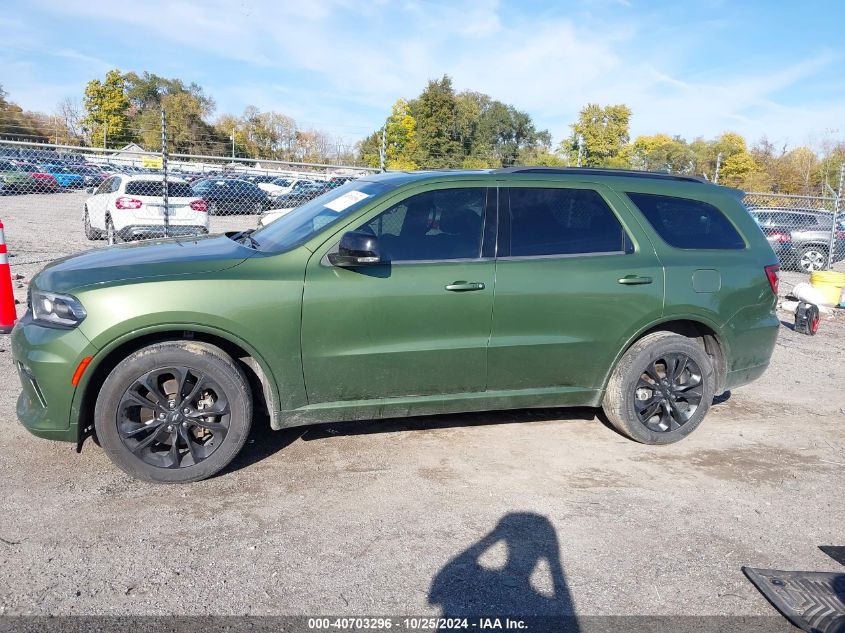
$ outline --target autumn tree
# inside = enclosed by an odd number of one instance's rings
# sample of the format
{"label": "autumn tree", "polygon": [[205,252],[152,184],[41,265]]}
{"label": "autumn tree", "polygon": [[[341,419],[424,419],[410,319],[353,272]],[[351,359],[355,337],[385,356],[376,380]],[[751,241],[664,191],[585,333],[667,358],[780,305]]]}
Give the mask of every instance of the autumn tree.
{"label": "autumn tree", "polygon": [[631,109],[625,104],[602,106],[598,104],[589,104],[580,111],[578,121],[571,125],[572,135],[561,143],[559,150],[561,154],[569,156],[571,164],[575,165],[581,145],[581,165],[589,167],[627,167],[624,151],[630,140],[629,128],[631,115]]}
{"label": "autumn tree", "polygon": [[633,169],[679,173],[691,173],[693,169],[693,153],[688,143],[679,136],[671,137],[665,134],[657,134],[649,136],[637,136],[632,143],[624,148],[621,154]]}
{"label": "autumn tree", "polygon": [[84,103],[86,114],[82,123],[88,131],[92,145],[97,146],[119,147],[133,140],[135,136],[131,128],[129,115],[130,103],[126,89],[126,80],[119,70],[111,70],[106,75],[104,80],[95,79],[87,83],[84,93]]}
{"label": "autumn tree", "polygon": [[392,112],[386,123],[385,132],[385,157],[387,169],[396,170],[414,170],[418,168],[419,149],[417,139],[417,123],[411,112],[408,102],[403,99],[398,99],[392,108]]}

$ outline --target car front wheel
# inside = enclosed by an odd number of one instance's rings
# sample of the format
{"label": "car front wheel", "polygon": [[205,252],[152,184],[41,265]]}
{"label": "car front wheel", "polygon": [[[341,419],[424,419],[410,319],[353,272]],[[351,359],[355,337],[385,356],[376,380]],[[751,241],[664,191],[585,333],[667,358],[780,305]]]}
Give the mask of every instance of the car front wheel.
{"label": "car front wheel", "polygon": [[800,270],[806,273],[810,273],[822,270],[827,266],[827,249],[817,246],[809,246],[801,250],[798,260],[798,266]]}
{"label": "car front wheel", "polygon": [[242,448],[250,431],[252,415],[252,401],[247,380],[233,359],[218,348],[205,343],[190,341],[169,341],[151,345],[132,353],[109,374],[99,394],[95,409],[95,426],[97,437],[110,459],[125,472],[139,479],[156,482],[181,483],[197,481],[212,476],[229,464]]}
{"label": "car front wheel", "polygon": [[704,348],[692,339],[669,332],[656,332],[642,338],[629,348],[616,366],[608,384],[602,404],[606,416],[617,430],[634,440],[648,444],[667,444],[681,440],[698,427],[711,406],[715,388],[715,377],[712,361]]}

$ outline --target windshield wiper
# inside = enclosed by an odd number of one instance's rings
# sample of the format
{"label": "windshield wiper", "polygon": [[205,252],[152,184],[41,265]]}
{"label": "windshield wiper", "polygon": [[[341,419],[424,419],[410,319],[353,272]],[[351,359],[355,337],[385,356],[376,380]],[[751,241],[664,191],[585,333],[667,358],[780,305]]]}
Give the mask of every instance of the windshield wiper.
{"label": "windshield wiper", "polygon": [[241,243],[244,239],[248,241],[250,245],[253,249],[257,249],[259,246],[259,242],[251,236],[255,229],[248,229],[237,233],[231,237],[232,240]]}

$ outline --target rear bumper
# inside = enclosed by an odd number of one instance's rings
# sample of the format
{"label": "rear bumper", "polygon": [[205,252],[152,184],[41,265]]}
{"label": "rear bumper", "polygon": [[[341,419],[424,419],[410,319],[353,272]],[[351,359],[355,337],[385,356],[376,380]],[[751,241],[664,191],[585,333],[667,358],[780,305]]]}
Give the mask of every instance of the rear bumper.
{"label": "rear bumper", "polygon": [[124,240],[128,240],[139,238],[172,237],[187,237],[208,234],[208,228],[201,225],[172,225],[168,226],[165,235],[165,226],[160,225],[131,225],[123,227],[116,232],[119,237]]}

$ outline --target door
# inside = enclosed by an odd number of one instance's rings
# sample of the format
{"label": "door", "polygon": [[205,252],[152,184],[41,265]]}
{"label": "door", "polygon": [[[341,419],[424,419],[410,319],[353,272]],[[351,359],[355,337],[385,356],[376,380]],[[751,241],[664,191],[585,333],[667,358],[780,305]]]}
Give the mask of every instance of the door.
{"label": "door", "polygon": [[583,390],[587,401],[590,391],[601,387],[604,378],[618,351],[638,328],[659,318],[662,313],[664,288],[662,267],[644,230],[614,193],[596,184],[546,183],[502,189],[493,327],[489,355],[488,389],[492,390],[557,389]]}
{"label": "door", "polygon": [[95,191],[93,195],[86,203],[89,212],[89,216],[92,227],[103,230],[105,229],[105,215],[112,193],[117,185],[118,187],[121,179],[117,176],[113,176],[103,181]]}
{"label": "door", "polygon": [[351,268],[332,267],[325,254],[337,246],[342,230],[312,256],[306,270],[302,320],[302,358],[309,404],[409,396],[433,396],[484,391],[486,384],[486,365],[494,291],[493,258],[481,256],[493,247],[491,230],[484,245],[485,227],[496,227],[489,217],[495,212],[495,191],[475,182],[417,192],[385,209],[377,208],[345,230],[362,230],[377,236],[382,259],[381,264]]}

